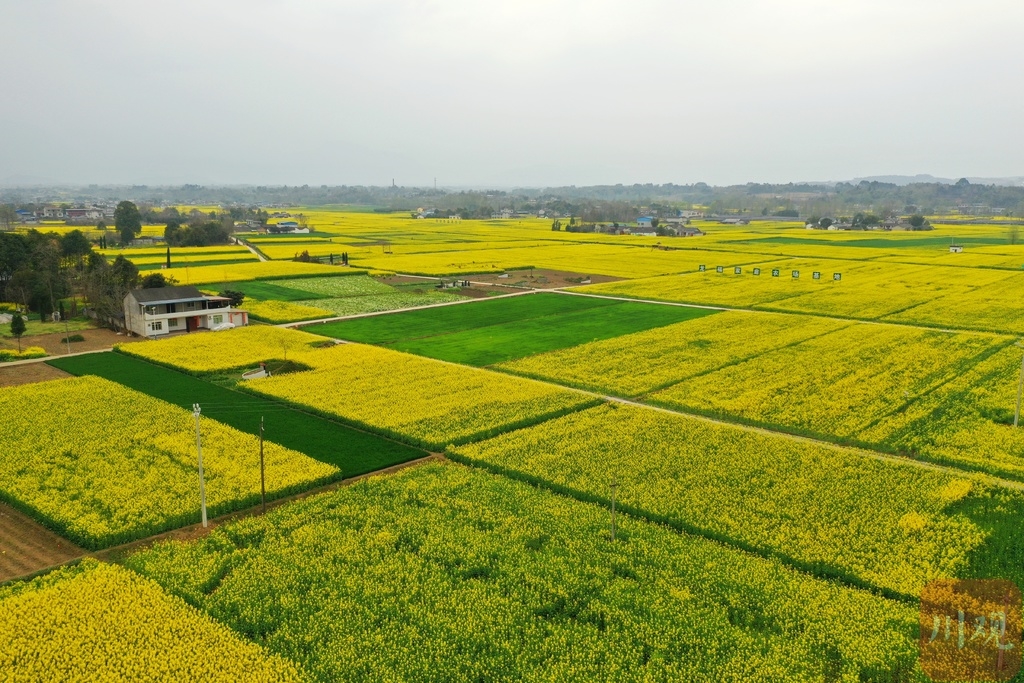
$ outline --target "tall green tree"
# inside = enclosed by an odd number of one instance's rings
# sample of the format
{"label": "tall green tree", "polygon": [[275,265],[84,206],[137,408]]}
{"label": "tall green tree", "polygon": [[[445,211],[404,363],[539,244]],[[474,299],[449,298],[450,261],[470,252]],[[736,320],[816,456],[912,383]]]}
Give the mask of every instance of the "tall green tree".
{"label": "tall green tree", "polygon": [[175,278],[167,276],[160,272],[151,272],[140,279],[139,286],[144,289],[161,288],[173,286],[177,283]]}
{"label": "tall green tree", "polygon": [[11,323],[11,334],[18,339],[18,352],[21,353],[21,338],[26,331],[26,323],[20,312],[16,311],[13,315]]}
{"label": "tall green tree", "polygon": [[0,230],[4,230],[4,231],[13,229],[14,225],[17,221],[18,217],[14,207],[8,204],[2,204],[0,207]]}
{"label": "tall green tree", "polygon": [[142,217],[138,208],[133,202],[125,200],[120,202],[116,208],[115,213],[115,226],[120,235],[122,245],[130,244],[134,237],[142,233]]}

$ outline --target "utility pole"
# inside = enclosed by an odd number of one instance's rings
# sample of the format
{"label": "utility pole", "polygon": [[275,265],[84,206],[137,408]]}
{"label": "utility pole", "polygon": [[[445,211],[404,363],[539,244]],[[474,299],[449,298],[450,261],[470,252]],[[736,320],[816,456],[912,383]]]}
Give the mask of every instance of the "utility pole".
{"label": "utility pole", "polygon": [[615,508],[616,494],[618,483],[617,475],[615,475],[611,484],[611,536],[613,543],[616,538]]}
{"label": "utility pole", "polygon": [[265,476],[264,453],[264,419],[261,415],[260,428],[260,461],[261,483],[261,496],[262,510],[264,514],[266,510],[265,489]]}
{"label": "utility pole", "polygon": [[65,314],[64,318],[66,335],[65,336],[65,340],[67,347],[69,356],[71,353],[70,341],[69,334],[69,329],[67,317]]}
{"label": "utility pole", "polygon": [[193,414],[195,419],[196,435],[198,457],[199,475],[201,503],[202,523],[204,528],[208,527],[207,518],[205,491],[205,486],[202,455],[200,427],[200,416],[201,410],[199,404],[197,403],[193,405],[194,410]]}
{"label": "utility pole", "polygon": [[1024,358],[1022,358],[1021,372],[1019,381],[1014,422],[1015,429],[1018,425],[1020,415],[1022,398],[1022,393],[1024,393]]}

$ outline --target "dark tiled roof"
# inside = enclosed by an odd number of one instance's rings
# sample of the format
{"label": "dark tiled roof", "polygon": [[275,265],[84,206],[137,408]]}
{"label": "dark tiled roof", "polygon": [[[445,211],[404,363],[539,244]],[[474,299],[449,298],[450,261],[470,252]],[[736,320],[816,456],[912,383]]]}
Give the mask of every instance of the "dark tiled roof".
{"label": "dark tiled roof", "polygon": [[179,287],[171,287],[140,289],[134,290],[131,293],[138,303],[145,303],[162,302],[180,300],[199,300],[205,297],[195,286],[181,286]]}

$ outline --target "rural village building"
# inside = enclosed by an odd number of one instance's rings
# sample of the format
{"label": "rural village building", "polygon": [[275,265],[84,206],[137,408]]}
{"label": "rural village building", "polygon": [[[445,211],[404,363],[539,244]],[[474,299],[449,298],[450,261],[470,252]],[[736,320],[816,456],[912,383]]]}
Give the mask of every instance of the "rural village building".
{"label": "rural village building", "polygon": [[247,325],[248,315],[246,311],[234,308],[230,304],[230,300],[224,297],[205,295],[194,286],[135,289],[125,296],[123,303],[126,329],[137,335],[147,337],[157,337],[177,332],[190,332],[202,329],[214,329],[222,325],[241,326]]}

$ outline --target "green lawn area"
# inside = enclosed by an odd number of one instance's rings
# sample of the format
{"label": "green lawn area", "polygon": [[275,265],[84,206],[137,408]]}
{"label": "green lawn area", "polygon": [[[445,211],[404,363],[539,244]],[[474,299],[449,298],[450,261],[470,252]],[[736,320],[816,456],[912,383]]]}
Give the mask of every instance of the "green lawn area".
{"label": "green lawn area", "polygon": [[658,305],[654,304],[618,302],[614,305],[479,328],[457,333],[399,342],[393,345],[395,349],[444,360],[478,366],[484,366],[595,341],[603,340],[717,313],[713,310]]}
{"label": "green lawn area", "polygon": [[545,293],[474,302],[462,305],[365,318],[313,326],[308,330],[319,334],[360,342],[383,344],[395,349],[443,360],[478,366],[485,366],[535,354],[619,336],[701,317],[716,312],[711,310]]}
{"label": "green lawn area", "polygon": [[543,293],[496,299],[483,300],[462,305],[335,322],[313,327],[308,331],[325,336],[367,343],[385,344],[465,331],[482,327],[613,305],[620,302],[609,299]]}
{"label": "green lawn area", "polygon": [[258,433],[260,418],[265,417],[265,438],[340,468],[345,478],[373,471],[425,456],[424,451],[347,427],[338,423],[290,408],[278,402],[231,389],[115,352],[55,359],[48,364],[75,375],[97,375],[176,405],[190,409],[194,403],[199,403],[204,415],[248,433]]}
{"label": "green lawn area", "polygon": [[[45,322],[40,322],[38,314],[31,314],[31,319],[26,318],[26,331],[22,338],[23,345],[31,343],[30,336],[57,333],[64,333],[66,329],[72,332],[95,327],[94,321],[85,317],[69,319],[66,323],[64,321],[58,322],[49,321]],[[5,339],[15,339],[10,334],[10,323],[0,326],[0,332]]]}
{"label": "green lawn area", "polygon": [[227,290],[243,292],[248,297],[259,300],[293,301],[306,300],[320,298],[320,294],[303,290],[296,287],[286,287],[271,281],[255,281],[218,283],[201,286],[201,289],[218,292]]}

